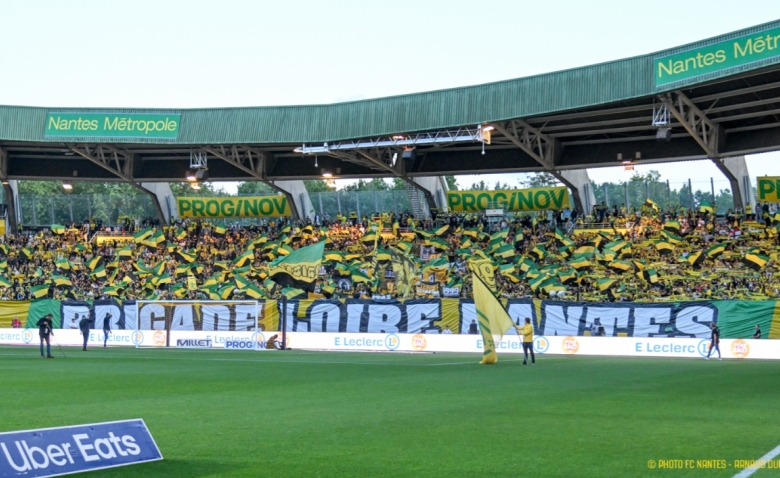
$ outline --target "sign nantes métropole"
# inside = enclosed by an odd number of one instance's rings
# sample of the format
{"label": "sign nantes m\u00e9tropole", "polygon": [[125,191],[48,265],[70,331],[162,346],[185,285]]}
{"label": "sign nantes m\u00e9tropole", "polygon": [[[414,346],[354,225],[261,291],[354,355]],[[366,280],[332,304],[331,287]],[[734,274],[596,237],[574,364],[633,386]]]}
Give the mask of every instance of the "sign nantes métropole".
{"label": "sign nantes m\u00e9tropole", "polygon": [[503,208],[507,211],[539,211],[552,209],[559,210],[570,206],[569,194],[566,187],[546,187],[515,190],[469,191],[447,191],[447,203],[450,211],[457,212],[471,212],[484,211],[491,208]]}
{"label": "sign nantes m\u00e9tropole", "polygon": [[127,113],[48,113],[46,120],[44,137],[63,137],[140,138],[177,139],[180,127],[181,114]]}
{"label": "sign nantes m\u00e9tropole", "polygon": [[136,419],[122,421],[64,427],[0,433],[0,478],[13,477],[48,477],[116,467],[152,461],[163,460],[161,453],[143,420]]}
{"label": "sign nantes m\u00e9tropole", "polygon": [[654,62],[654,69],[655,85],[660,86],[682,80],[728,69],[759,61],[780,57],[780,26],[752,34],[675,54],[657,58]]}
{"label": "sign nantes m\u00e9tropole", "polygon": [[200,217],[209,218],[258,217],[282,217],[291,215],[291,210],[286,196],[280,195],[272,195],[270,196],[233,197],[183,197],[177,198],[179,216],[183,218],[196,218]]}

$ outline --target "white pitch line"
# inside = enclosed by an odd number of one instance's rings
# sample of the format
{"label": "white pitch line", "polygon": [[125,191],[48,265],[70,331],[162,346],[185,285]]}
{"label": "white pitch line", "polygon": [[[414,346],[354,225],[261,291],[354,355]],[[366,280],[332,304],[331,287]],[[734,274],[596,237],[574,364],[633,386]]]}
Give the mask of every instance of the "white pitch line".
{"label": "white pitch line", "polygon": [[[116,356],[92,354],[88,356],[100,359],[114,359],[121,360],[125,359],[158,360],[179,360],[190,361],[213,362],[245,362],[271,364],[276,363],[283,363],[318,364],[335,364],[358,365],[406,366],[428,366],[431,364],[423,364],[388,362],[357,362],[335,361],[322,361],[318,360],[314,361],[300,360],[278,360],[274,359],[268,360],[263,360],[262,358],[252,359],[248,359],[210,358],[174,357],[131,356]],[[17,357],[38,357],[25,354],[0,354],[0,356]],[[462,362],[464,363],[479,363],[473,362]]]}
{"label": "white pitch line", "polygon": [[755,465],[744,469],[740,473],[736,474],[733,478],[746,478],[752,475],[759,470],[762,462],[766,463],[774,458],[780,454],[780,445],[779,445],[757,460]]}
{"label": "white pitch line", "polygon": [[[455,362],[447,363],[427,364],[423,364],[420,366],[443,366],[449,365],[472,364],[477,364],[480,362],[474,360],[472,361]],[[522,360],[523,359],[511,359],[505,360],[503,359],[499,361],[502,362],[514,362]]]}

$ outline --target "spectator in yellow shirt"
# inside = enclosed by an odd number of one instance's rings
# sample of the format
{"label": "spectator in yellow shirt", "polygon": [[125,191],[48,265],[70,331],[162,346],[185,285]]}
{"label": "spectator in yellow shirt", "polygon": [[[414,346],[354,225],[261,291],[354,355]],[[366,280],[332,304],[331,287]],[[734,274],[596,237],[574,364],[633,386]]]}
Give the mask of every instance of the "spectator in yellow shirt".
{"label": "spectator in yellow shirt", "polygon": [[515,327],[519,335],[523,335],[523,342],[524,360],[523,365],[527,365],[528,356],[530,350],[531,361],[532,365],[535,365],[535,356],[533,348],[533,328],[530,318],[525,318],[525,324],[522,328],[518,326]]}

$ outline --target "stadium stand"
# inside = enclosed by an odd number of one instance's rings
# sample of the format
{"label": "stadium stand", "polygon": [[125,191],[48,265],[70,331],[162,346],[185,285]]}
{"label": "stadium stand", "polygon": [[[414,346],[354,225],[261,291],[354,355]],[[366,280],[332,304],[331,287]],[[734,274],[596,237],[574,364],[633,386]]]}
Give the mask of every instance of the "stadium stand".
{"label": "stadium stand", "polygon": [[[759,205],[751,220],[730,211],[719,217],[706,201],[695,211],[678,208],[663,210],[650,200],[638,209],[599,204],[585,217],[569,210],[507,215],[497,221],[482,214],[443,214],[417,223],[411,213],[326,217],[320,221],[264,220],[252,227],[222,226],[199,220],[178,220],[164,226],[126,218],[116,230],[93,233],[100,225],[89,221],[68,227],[53,224],[49,229],[9,236],[0,244],[2,300],[59,299],[205,299],[359,297],[390,298],[472,297],[469,262],[482,262],[495,269],[498,294],[505,298],[548,298],[595,301],[678,301],[702,299],[766,299],[780,296],[780,274],[776,269],[780,216],[774,205]],[[320,240],[327,244],[315,292],[280,287],[268,279],[269,262]],[[407,272],[402,279],[396,272],[401,257],[406,257]]]}

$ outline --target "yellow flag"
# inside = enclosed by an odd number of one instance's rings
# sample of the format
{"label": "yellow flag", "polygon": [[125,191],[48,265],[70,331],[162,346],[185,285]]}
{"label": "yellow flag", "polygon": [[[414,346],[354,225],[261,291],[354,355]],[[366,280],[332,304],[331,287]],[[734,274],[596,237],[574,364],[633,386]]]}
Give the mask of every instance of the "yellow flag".
{"label": "yellow flag", "polygon": [[507,312],[499,301],[493,294],[485,283],[475,274],[472,274],[474,302],[483,342],[483,357],[480,364],[493,364],[497,362],[496,343],[500,343],[505,333],[515,326]]}
{"label": "yellow flag", "polygon": [[495,271],[496,267],[490,259],[473,259],[468,261],[468,265],[474,276],[482,280],[489,290],[494,293],[497,291],[495,281]]}

